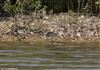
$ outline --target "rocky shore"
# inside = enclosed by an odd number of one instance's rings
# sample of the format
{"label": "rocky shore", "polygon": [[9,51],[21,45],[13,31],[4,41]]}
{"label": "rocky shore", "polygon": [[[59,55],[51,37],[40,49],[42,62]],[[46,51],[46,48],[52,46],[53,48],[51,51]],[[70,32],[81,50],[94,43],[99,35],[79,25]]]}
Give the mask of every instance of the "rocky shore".
{"label": "rocky shore", "polygon": [[14,17],[0,17],[0,39],[1,43],[3,41],[27,41],[31,42],[38,41],[58,41],[65,42],[69,41],[76,42],[82,42],[84,41],[89,42],[93,41],[94,42],[100,42],[100,18],[98,17],[91,16],[93,17],[80,15],[79,16],[75,15],[77,16],[70,16],[66,13],[64,13],[62,14],[47,15],[43,17],[38,16],[37,18],[36,18],[32,16],[28,15],[17,15]]}

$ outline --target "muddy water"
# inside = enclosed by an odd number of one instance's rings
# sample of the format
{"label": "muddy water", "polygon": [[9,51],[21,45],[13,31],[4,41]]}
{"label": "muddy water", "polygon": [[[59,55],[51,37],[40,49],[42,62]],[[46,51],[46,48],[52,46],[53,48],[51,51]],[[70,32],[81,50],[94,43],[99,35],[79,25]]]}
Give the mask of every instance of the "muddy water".
{"label": "muddy water", "polygon": [[100,45],[96,44],[74,44],[58,45],[60,46],[54,45],[42,45],[42,46],[40,45],[36,46],[36,45],[20,44],[9,44],[1,43],[0,46],[0,70],[100,70]]}

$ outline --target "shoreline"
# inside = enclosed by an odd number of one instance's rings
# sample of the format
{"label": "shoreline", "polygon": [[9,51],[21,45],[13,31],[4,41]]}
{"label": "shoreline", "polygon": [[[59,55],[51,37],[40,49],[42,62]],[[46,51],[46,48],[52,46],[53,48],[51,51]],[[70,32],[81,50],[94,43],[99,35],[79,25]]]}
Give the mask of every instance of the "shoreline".
{"label": "shoreline", "polygon": [[81,15],[79,16],[71,16],[67,15],[67,12],[66,14],[52,15],[47,15],[44,17],[40,19],[33,18],[32,16],[28,15],[29,16],[23,15],[18,15],[14,17],[8,17],[4,19],[1,19],[0,22],[0,42],[14,42],[12,41],[16,42],[19,41],[17,42],[21,42],[23,41],[32,43],[41,42],[59,42],[57,43],[62,42],[60,43],[73,42],[77,43],[86,42],[96,42],[100,43],[100,18],[92,16],[90,17]]}
{"label": "shoreline", "polygon": [[62,43],[60,44],[73,43],[77,44],[84,43],[100,43],[100,38],[89,38],[89,40],[84,38],[85,39],[79,38],[80,39],[71,38],[67,39],[69,38],[51,38],[37,37],[31,37],[24,39],[20,39],[17,37],[11,36],[11,34],[9,38],[9,36],[7,37],[6,35],[6,38],[0,38],[0,43],[5,42],[3,43],[8,42],[8,43],[11,42],[19,43],[23,42],[31,44],[49,44],[49,43],[53,44],[57,45],[55,44],[59,44]]}

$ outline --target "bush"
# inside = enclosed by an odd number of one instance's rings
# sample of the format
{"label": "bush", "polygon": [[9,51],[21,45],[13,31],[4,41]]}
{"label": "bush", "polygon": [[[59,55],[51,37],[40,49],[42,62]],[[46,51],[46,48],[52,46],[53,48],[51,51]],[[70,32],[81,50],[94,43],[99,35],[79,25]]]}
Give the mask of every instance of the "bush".
{"label": "bush", "polygon": [[1,3],[0,1],[0,5],[3,5],[3,9],[6,13],[13,14],[11,13],[16,14],[16,13],[27,14],[31,14],[29,13],[36,11],[34,12],[42,10],[44,7],[45,6],[47,6],[47,12],[51,10],[55,11],[54,12],[54,13],[67,12],[71,11],[74,12],[78,13],[91,14],[100,14],[99,11],[100,13],[99,8],[100,10],[100,0],[58,0],[60,1],[56,0],[17,0],[13,5],[12,2],[13,1],[15,0],[3,0],[1,1],[5,1]]}
{"label": "bush", "polygon": [[5,11],[6,12],[10,14],[18,14],[16,13],[24,14],[28,14],[33,11],[37,11],[41,9],[42,8],[41,1],[39,0],[16,0],[18,1],[14,4],[11,4],[11,0],[5,0],[3,7],[3,8]]}
{"label": "bush", "polygon": [[4,3],[3,7],[4,11],[10,14],[10,13],[14,13],[15,11],[15,7],[16,9],[15,5],[11,5],[11,1],[10,0],[6,0]]}
{"label": "bush", "polygon": [[96,5],[100,5],[100,0],[98,0],[94,3],[96,3]]}

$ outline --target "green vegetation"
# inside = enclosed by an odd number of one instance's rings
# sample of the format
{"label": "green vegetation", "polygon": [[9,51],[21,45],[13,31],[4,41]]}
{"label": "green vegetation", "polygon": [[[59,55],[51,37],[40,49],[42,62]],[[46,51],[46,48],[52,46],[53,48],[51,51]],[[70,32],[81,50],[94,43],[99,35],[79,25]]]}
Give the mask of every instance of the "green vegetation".
{"label": "green vegetation", "polygon": [[28,14],[33,11],[37,11],[41,10],[41,1],[39,0],[18,0],[13,4],[12,5],[11,0],[5,0],[2,8],[3,8],[6,13],[11,14],[11,13],[14,14],[20,13],[21,14]]}
{"label": "green vegetation", "polygon": [[99,15],[100,13],[99,14],[100,10],[100,0],[58,0],[60,1],[56,0],[1,0],[0,3],[0,8],[1,6],[0,13],[2,13],[2,11],[3,11],[8,14],[18,14],[16,13],[25,14],[30,14],[34,12],[42,12],[46,10],[47,14],[50,10],[53,10],[54,13],[67,12],[71,11],[76,13],[80,13],[92,15]]}

